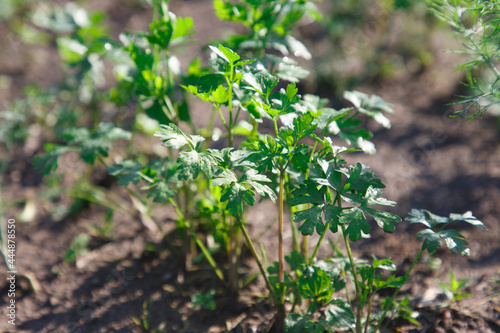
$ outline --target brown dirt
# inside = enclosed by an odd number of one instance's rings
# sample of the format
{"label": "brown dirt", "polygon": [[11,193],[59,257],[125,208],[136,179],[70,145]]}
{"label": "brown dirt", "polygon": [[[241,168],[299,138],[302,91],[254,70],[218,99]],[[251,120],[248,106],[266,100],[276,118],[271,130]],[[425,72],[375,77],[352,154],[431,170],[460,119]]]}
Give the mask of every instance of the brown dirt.
{"label": "brown dirt", "polygon": [[[435,57],[433,64],[417,73],[404,72],[389,79],[367,83],[356,89],[380,95],[394,106],[396,111],[390,118],[394,128],[385,131],[372,124],[378,153],[374,156],[357,154],[348,158],[371,166],[387,186],[384,196],[399,203],[392,211],[404,217],[413,207],[427,209],[441,216],[470,210],[491,229],[487,232],[463,226],[460,230],[469,240],[472,256],[461,257],[440,249],[435,255],[444,261],[438,269],[430,270],[424,259],[418,264],[413,278],[403,291],[411,296],[413,306],[419,313],[420,329],[396,320],[388,330],[403,332],[500,332],[500,188],[500,144],[497,119],[487,116],[482,120],[465,122],[447,117],[453,108],[448,105],[457,91],[460,74],[452,74],[457,59],[441,51],[452,45],[442,44],[443,36],[439,34],[431,44]],[[32,168],[31,159],[41,148],[40,142],[36,151],[27,153],[22,144],[18,146],[4,180],[4,198],[11,200],[35,199],[38,215],[32,223],[17,223],[17,262],[19,269],[35,284],[36,292],[31,291],[27,280],[19,279],[17,294],[17,332],[140,332],[131,317],[141,317],[144,302],[151,300],[151,327],[164,326],[167,332],[265,332],[271,323],[272,308],[262,300],[263,284],[258,280],[238,296],[216,296],[217,311],[192,309],[191,293],[221,288],[212,271],[204,264],[195,265],[186,276],[181,273],[175,243],[159,242],[143,226],[139,216],[117,213],[112,217],[115,228],[112,242],[104,242],[93,237],[89,253],[72,265],[64,263],[63,258],[74,237],[104,220],[105,209],[93,204],[87,205],[77,214],[58,222],[52,221],[51,206],[36,197],[44,188],[40,174]],[[34,82],[48,88],[61,79],[54,47],[25,47],[9,30],[7,23],[0,23],[0,74],[11,78],[12,85],[0,92],[0,97],[6,101],[21,96],[22,87]],[[415,240],[417,228],[402,222],[391,236],[376,231],[371,239],[358,242],[353,248],[358,256],[369,259],[372,253],[379,257],[392,257],[400,269],[407,268],[419,250],[420,242]],[[195,16],[200,43],[219,37],[228,31],[231,25],[218,25],[212,17],[211,1],[172,1],[172,10],[180,16]],[[113,1],[89,1],[90,8],[107,10],[114,36],[124,29],[147,29],[150,12],[142,8]],[[276,258],[276,212],[271,204],[262,201],[249,215],[252,236],[265,246],[270,261]],[[468,289],[473,295],[448,309],[436,281],[447,281],[448,269],[452,269],[458,278],[476,278]],[[11,328],[5,321],[8,284],[3,279],[0,283],[0,329],[6,332]],[[94,178],[106,184],[113,193],[128,201],[127,193],[97,171]],[[74,157],[66,156],[60,170],[69,174],[83,168]],[[169,209],[159,208],[154,212],[165,228],[173,229]],[[8,210],[8,217],[16,217],[23,206],[17,205]],[[325,259],[330,253],[329,247],[323,247],[318,256]],[[291,230],[285,230],[285,241],[291,243]],[[196,103],[195,114],[199,114],[204,106]],[[246,272],[256,272],[250,260]],[[186,51],[187,57],[193,54],[194,47]],[[154,245],[154,251],[147,250],[146,244]],[[201,123],[205,116],[197,117]]]}

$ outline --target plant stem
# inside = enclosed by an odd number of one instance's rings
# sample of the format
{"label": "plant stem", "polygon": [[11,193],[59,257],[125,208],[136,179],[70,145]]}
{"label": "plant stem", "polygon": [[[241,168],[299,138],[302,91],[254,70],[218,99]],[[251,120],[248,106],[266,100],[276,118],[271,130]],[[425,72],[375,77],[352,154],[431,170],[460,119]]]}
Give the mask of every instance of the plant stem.
{"label": "plant stem", "polygon": [[321,234],[320,238],[317,243],[313,253],[309,260],[309,264],[310,266],[312,265],[321,245],[324,238],[329,227],[329,223],[328,221],[325,225],[325,229],[323,233]]}
{"label": "plant stem", "polygon": [[[391,307],[401,288],[402,287],[398,287],[395,291],[384,311],[374,331],[374,332],[378,332],[381,326],[383,321],[386,317],[387,313]],[[403,284],[407,282],[410,274],[417,262],[418,262],[425,251],[423,248],[419,253],[406,273],[403,280]]]}
{"label": "plant stem", "polygon": [[309,236],[307,235],[303,235],[302,242],[302,253],[303,257],[307,260],[308,256],[308,242]]}
{"label": "plant stem", "polygon": [[361,296],[361,292],[359,284],[357,272],[354,259],[352,253],[349,242],[348,237],[346,233],[346,227],[342,224],[341,226],[343,234],[344,241],[348,255],[351,266],[351,268],[353,275],[355,285],[356,297],[357,308],[356,321],[356,333],[361,333],[362,328],[361,321],[362,314],[362,310],[360,302]]}
{"label": "plant stem", "polygon": [[279,261],[278,282],[281,283],[284,281],[284,265],[283,242],[283,222],[284,190],[284,186],[285,170],[281,168],[280,172],[279,189],[279,198],[278,203],[279,207],[278,216],[279,230],[278,234],[279,248]]}
{"label": "plant stem", "polygon": [[[293,221],[294,220],[290,219],[291,229],[292,229],[293,243],[293,250],[299,252],[300,250],[300,244],[298,229],[296,225]],[[288,205],[291,215],[289,216],[294,216],[297,210],[297,206],[292,206]],[[290,186],[288,185],[289,186],[285,186],[287,200],[292,197],[291,196]],[[288,176],[286,174],[286,178],[285,182],[290,185],[290,180]]]}
{"label": "plant stem", "polygon": [[372,308],[372,304],[373,294],[370,294],[369,297],[368,302],[368,306],[366,319],[364,333],[368,333],[369,324],[371,313]]}
{"label": "plant stem", "polygon": [[[284,189],[285,171],[285,167],[281,166],[280,170],[279,191],[279,198],[278,202],[279,208],[278,213],[279,233],[278,231],[279,251],[278,276],[278,283],[282,284],[284,280],[284,264],[283,241],[283,219],[284,197]],[[276,329],[278,333],[284,332],[284,324],[286,317],[286,310],[284,305],[285,299],[284,301],[285,294],[280,292],[280,297],[277,301],[277,313],[275,321]]]}
{"label": "plant stem", "polygon": [[[184,263],[184,274],[191,266],[191,260],[190,256],[191,240],[188,234],[188,228],[185,228],[184,231],[183,249]],[[189,185],[187,181],[184,181],[184,187],[183,185],[184,193],[184,218],[186,223],[193,231],[194,227],[190,218],[189,209],[190,196],[189,189]]]}
{"label": "plant stem", "polygon": [[267,287],[270,292],[272,298],[275,305],[277,301],[276,296],[263,266],[259,256],[258,255],[254,245],[246,229],[241,220],[241,217],[236,217],[236,221],[241,230],[243,235],[250,250],[254,258],[257,263],[259,270],[265,281]]}
{"label": "plant stem", "polygon": [[228,86],[228,97],[229,95],[228,102],[229,116],[228,137],[228,145],[229,147],[233,147],[233,131],[234,123],[232,111],[232,99],[233,89],[234,71],[234,67],[231,63],[231,71],[229,79],[227,82]]}
{"label": "plant stem", "polygon": [[234,227],[234,219],[230,216],[229,223],[229,245],[230,249],[229,258],[229,288],[231,292],[237,292],[237,282],[236,249],[236,237]]}
{"label": "plant stem", "polygon": [[199,246],[205,257],[214,270],[217,275],[224,285],[226,285],[222,272],[217,265],[210,253],[201,240],[194,231],[188,224],[185,220],[182,212],[177,205],[175,201],[171,198],[168,200],[175,210],[182,225],[190,231],[191,235],[195,240],[196,244]]}

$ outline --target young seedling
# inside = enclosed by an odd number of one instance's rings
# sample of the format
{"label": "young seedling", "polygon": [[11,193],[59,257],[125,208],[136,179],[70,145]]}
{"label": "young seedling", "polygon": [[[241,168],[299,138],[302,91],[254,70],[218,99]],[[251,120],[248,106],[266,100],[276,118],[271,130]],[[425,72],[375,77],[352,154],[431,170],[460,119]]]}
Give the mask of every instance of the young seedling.
{"label": "young seedling", "polygon": [[473,295],[472,293],[464,292],[464,291],[472,281],[476,280],[472,278],[468,279],[463,279],[457,280],[452,270],[449,270],[449,285],[442,282],[438,282],[438,283],[442,290],[444,294],[450,302],[450,306],[452,306],[460,301],[460,300]]}

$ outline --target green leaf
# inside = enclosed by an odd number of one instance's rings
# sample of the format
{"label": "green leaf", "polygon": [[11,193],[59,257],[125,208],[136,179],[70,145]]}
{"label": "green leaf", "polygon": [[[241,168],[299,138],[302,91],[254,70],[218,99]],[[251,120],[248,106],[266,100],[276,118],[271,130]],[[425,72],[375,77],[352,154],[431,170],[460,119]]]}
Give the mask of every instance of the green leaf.
{"label": "green leaf", "polygon": [[459,214],[451,213],[449,217],[450,221],[462,221],[470,224],[484,230],[488,230],[488,227],[485,226],[483,222],[482,222],[472,215],[472,212],[469,211],[463,214]]}
{"label": "green leaf", "polygon": [[351,241],[355,241],[359,240],[363,238],[363,234],[367,235],[370,233],[371,227],[366,218],[362,209],[355,207],[348,210],[343,211],[340,217],[340,223],[345,224],[349,224],[345,231]]}
{"label": "green leaf", "polygon": [[318,186],[311,180],[308,179],[304,181],[304,184],[300,184],[298,188],[295,189],[292,193],[292,198],[290,198],[289,203],[291,206],[295,206],[303,204],[311,204],[320,205],[324,204],[325,200],[326,190],[323,188],[318,189]]}
{"label": "green leaf", "polygon": [[298,222],[305,221],[298,229],[304,235],[312,235],[315,228],[318,234],[322,234],[324,232],[325,228],[322,217],[323,210],[323,206],[315,206],[295,213],[294,222]]}
{"label": "green leaf", "polygon": [[393,261],[389,258],[386,258],[382,259],[374,259],[373,264],[373,268],[376,269],[381,269],[390,271],[394,271],[396,270],[396,266]]}
{"label": "green leaf", "polygon": [[246,189],[242,184],[235,183],[230,186],[223,189],[221,197],[221,202],[228,201],[226,207],[229,213],[233,216],[241,216],[243,211],[243,207],[244,201],[252,207],[255,203],[255,194],[251,189]]}
{"label": "green leaf", "polygon": [[337,120],[343,117],[349,113],[352,109],[353,108],[344,108],[338,111],[334,109],[330,108],[322,108],[319,115],[314,121],[313,123],[317,125],[320,129],[323,129],[329,126],[332,122]]}
{"label": "green leaf", "polygon": [[315,118],[310,112],[301,115],[293,119],[293,134],[296,142],[306,137],[308,137],[315,131],[317,126],[313,122]]}
{"label": "green leaf", "polygon": [[229,93],[227,89],[222,85],[219,85],[216,90],[211,93],[211,99],[217,103],[220,104],[224,104],[228,102],[229,97]]}
{"label": "green leaf", "polygon": [[342,212],[342,208],[337,206],[330,205],[326,205],[324,206],[325,218],[325,222],[330,224],[329,225],[329,229],[334,233],[338,232],[338,227],[340,224],[340,216]]}
{"label": "green leaf", "polygon": [[305,264],[305,258],[297,251],[293,251],[289,254],[291,255],[285,256],[286,263],[287,262],[289,265],[291,270],[294,271],[298,269],[302,266],[301,265]]}
{"label": "green leaf", "polygon": [[433,228],[440,224],[448,224],[459,221],[463,221],[477,227],[481,229],[487,230],[489,229],[484,225],[485,224],[472,215],[472,212],[467,212],[463,214],[456,214],[454,213],[450,214],[449,218],[439,216],[432,213],[426,210],[422,209],[412,209],[408,216],[406,220],[411,223],[420,223],[424,225],[429,228]]}
{"label": "green leaf", "polygon": [[238,180],[236,175],[233,171],[228,169],[224,169],[223,171],[218,174],[211,180],[211,184],[214,186],[227,186],[237,182]]}
{"label": "green leaf", "polygon": [[160,129],[156,132],[154,136],[158,137],[162,141],[165,146],[175,148],[173,149],[178,149],[182,147],[187,144],[189,145],[191,149],[195,150],[200,142],[204,141],[203,137],[199,135],[190,135],[183,132],[174,124],[169,124],[167,125],[161,124]]}
{"label": "green leaf", "polygon": [[268,186],[260,184],[259,182],[271,182],[265,175],[258,174],[257,170],[253,169],[248,169],[243,175],[240,180],[240,184],[247,184],[253,187],[258,194],[262,196],[268,196],[274,203],[277,198],[275,193]]}
{"label": "green leaf", "polygon": [[297,313],[290,313],[287,317],[285,321],[285,332],[290,333],[301,333],[305,332],[310,333],[320,333],[329,332],[329,324],[322,319],[318,321],[312,321],[310,317],[306,315],[304,315]]}
{"label": "green leaf", "polygon": [[179,180],[192,180],[197,178],[200,172],[204,172],[207,177],[211,178],[215,170],[216,165],[217,167],[217,162],[213,156],[209,153],[199,153],[193,150],[186,152],[180,152],[177,162],[179,163],[179,176],[178,174]]}
{"label": "green leaf", "polygon": [[219,47],[209,46],[210,49],[220,57],[231,64],[233,64],[237,62],[240,58],[240,57],[237,53],[230,49],[220,44],[217,46]]}
{"label": "green leaf", "polygon": [[411,223],[420,223],[424,225],[429,228],[433,228],[439,224],[445,224],[449,222],[449,218],[439,216],[432,213],[426,210],[412,209],[408,216],[405,220]]}
{"label": "green leaf", "polygon": [[129,44],[128,51],[130,56],[136,65],[140,72],[147,69],[152,69],[154,61],[154,58],[151,52],[144,48],[138,46],[133,42]]}
{"label": "green leaf", "polygon": [[398,216],[389,212],[367,208],[365,208],[362,210],[374,218],[380,228],[381,228],[386,232],[390,233],[394,232],[395,228],[395,227],[394,223],[399,222],[401,222],[401,218]]}
{"label": "green leaf", "polygon": [[[174,32],[172,36],[172,40],[177,39],[184,40],[185,38],[183,37],[186,37],[195,33],[194,28],[194,23],[192,18],[190,17],[186,17],[182,18],[177,18],[176,21]],[[176,44],[178,43],[177,41]]]}
{"label": "green leaf", "polygon": [[150,25],[150,29],[151,33],[145,37],[151,44],[155,44],[162,47],[167,48],[171,40],[173,33],[174,29],[172,23],[172,18],[167,15],[167,19],[159,18],[153,21]]}
{"label": "green leaf", "polygon": [[436,232],[430,229],[426,229],[421,231],[417,235],[417,239],[424,239],[422,249],[427,250],[431,254],[435,253],[438,247],[442,246],[441,237],[445,242],[446,246],[455,253],[458,253],[465,256],[470,256],[470,249],[466,247],[468,244],[463,235],[461,235],[456,229],[443,230]]}
{"label": "green leaf", "polygon": [[122,162],[113,164],[112,166],[106,168],[106,169],[110,175],[117,177],[118,181],[118,185],[122,186],[126,186],[130,183],[137,184],[141,181],[140,172],[141,172],[142,164],[138,162],[131,160],[123,160]]}
{"label": "green leaf", "polygon": [[198,91],[200,90],[196,87],[192,85],[188,85],[190,86],[181,86],[189,92],[195,95],[202,100],[208,102],[210,102],[210,92]]}
{"label": "green leaf", "polygon": [[338,193],[343,194],[342,179],[342,173],[338,171],[334,170],[334,169],[327,161],[321,160],[317,160],[322,170],[323,175],[316,175],[322,177],[312,177],[311,179],[317,183],[317,184],[327,186],[334,189]]}
{"label": "green leaf", "polygon": [[243,76],[243,81],[249,84],[249,89],[250,89],[264,95],[263,89],[261,84],[257,81],[257,79],[255,75],[251,73],[244,73]]}
{"label": "green leaf", "polygon": [[354,194],[345,193],[341,194],[346,201],[350,203],[359,205],[364,208],[375,205],[393,206],[397,203],[380,197],[382,190],[378,188],[374,188],[371,184],[366,191],[364,195],[359,194],[353,195]]}
{"label": "green leaf", "polygon": [[344,94],[344,98],[350,101],[360,112],[365,114],[373,118],[383,126],[387,128],[391,127],[390,121],[382,112],[393,113],[393,108],[380,97],[376,95],[369,95],[362,93],[358,91],[346,91]]}
{"label": "green leaf", "polygon": [[167,182],[160,180],[159,180],[155,182],[155,183],[145,189],[151,190],[150,191],[147,196],[149,198],[153,198],[153,202],[165,204],[168,203],[170,198],[174,197],[176,191],[169,186]]}
{"label": "green leaf", "polygon": [[447,247],[453,252],[460,254],[464,256],[470,256],[470,250],[471,249],[467,248],[468,242],[464,239],[466,238],[457,231],[459,230],[452,229],[448,230],[443,230],[438,233],[439,237],[443,238]]}
{"label": "green leaf", "polygon": [[36,157],[33,162],[34,163],[34,167],[38,169],[42,169],[43,176],[49,174],[58,168],[58,160],[60,156],[66,152],[71,151],[76,149],[72,147],[67,147],[54,144],[45,144],[44,148],[46,152],[44,155]]}
{"label": "green leaf", "polygon": [[311,298],[318,302],[319,304],[323,305],[329,302],[334,292],[331,279],[329,275],[325,271],[320,268],[316,266],[310,266],[305,268],[305,270],[302,275],[299,279],[299,290],[302,296],[306,298]]}
{"label": "green leaf", "polygon": [[383,288],[399,288],[403,286],[405,282],[405,280],[404,276],[396,277],[396,275],[391,275],[384,280],[382,279],[382,275],[380,274],[374,278],[373,283],[375,290],[379,290]]}
{"label": "green leaf", "polygon": [[57,46],[61,59],[65,62],[69,64],[75,64],[83,60],[88,49],[85,45],[78,41],[78,40],[67,37],[58,37],[57,40]]}
{"label": "green leaf", "polygon": [[346,327],[350,329],[355,326],[355,317],[351,307],[341,299],[334,299],[331,300],[327,309],[325,312],[326,321],[332,326],[339,328],[346,328]]}
{"label": "green leaf", "polygon": [[286,45],[287,47],[290,51],[292,53],[297,57],[301,57],[307,60],[310,60],[312,56],[311,55],[304,44],[290,35],[287,35],[285,38]]}
{"label": "green leaf", "polygon": [[385,186],[382,182],[376,175],[373,171],[369,170],[369,169],[358,162],[355,167],[350,167],[349,177],[343,188],[346,191],[366,191],[371,186],[374,188],[385,188]]}
{"label": "green leaf", "polygon": [[292,167],[298,170],[304,174],[306,173],[309,167],[308,164],[309,164],[309,160],[311,148],[309,145],[302,144],[298,146],[290,153],[292,154],[291,161]]}
{"label": "green leaf", "polygon": [[441,247],[441,240],[438,234],[436,234],[433,230],[429,229],[425,229],[417,233],[417,237],[416,238],[417,240],[421,239],[425,239],[424,240],[422,247],[423,250],[426,250],[431,254],[435,253],[438,247]]}
{"label": "green leaf", "polygon": [[302,67],[298,65],[296,61],[288,57],[280,58],[273,55],[266,55],[266,59],[270,59],[274,69],[277,64],[277,68],[274,74],[280,79],[291,82],[298,82],[302,79],[306,78],[310,72]]}
{"label": "green leaf", "polygon": [[74,128],[66,130],[62,135],[65,140],[67,140],[69,144],[79,148],[81,158],[86,162],[92,164],[100,156],[108,157],[108,152],[113,142],[119,139],[131,139],[131,133],[116,127],[112,124],[108,123],[100,123],[95,131],[92,134],[87,128]]}

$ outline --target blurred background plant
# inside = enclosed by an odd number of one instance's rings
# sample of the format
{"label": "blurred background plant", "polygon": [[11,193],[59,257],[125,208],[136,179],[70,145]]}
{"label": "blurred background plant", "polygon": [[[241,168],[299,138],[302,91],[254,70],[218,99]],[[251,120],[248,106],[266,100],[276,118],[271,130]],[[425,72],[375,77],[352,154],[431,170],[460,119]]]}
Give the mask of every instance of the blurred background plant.
{"label": "blurred background plant", "polygon": [[483,116],[487,111],[498,117],[500,113],[498,105],[500,101],[500,72],[498,65],[500,58],[499,40],[500,26],[500,3],[496,1],[464,0],[440,0],[429,2],[433,13],[451,27],[458,38],[462,43],[462,48],[453,52],[465,55],[465,62],[457,68],[464,71],[466,75],[466,80],[464,84],[467,89],[463,95],[459,96],[458,104],[461,104],[461,109],[455,115],[469,119],[479,116]]}
{"label": "blurred background plant", "polygon": [[307,44],[315,58],[315,67],[313,71],[316,76],[310,84],[325,97],[328,91],[335,91],[336,95],[370,81],[396,77],[406,73],[415,74],[422,71],[433,62],[431,34],[439,28],[434,17],[428,13],[426,1],[420,0],[357,0],[351,1],[333,0],[322,3],[323,20],[318,24],[305,25],[301,31],[308,42]]}

